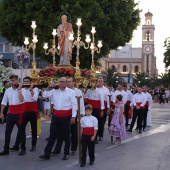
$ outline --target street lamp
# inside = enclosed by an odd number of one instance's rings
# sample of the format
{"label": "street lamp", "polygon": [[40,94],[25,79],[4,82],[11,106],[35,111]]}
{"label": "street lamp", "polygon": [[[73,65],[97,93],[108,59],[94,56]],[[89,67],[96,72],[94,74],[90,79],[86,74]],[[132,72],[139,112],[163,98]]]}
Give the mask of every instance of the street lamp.
{"label": "street lamp", "polygon": [[32,65],[33,69],[31,70],[32,76],[33,77],[37,77],[36,70],[36,64],[35,55],[36,43],[38,42],[37,35],[35,35],[35,30],[37,26],[36,23],[36,21],[32,21],[32,25],[31,26],[33,30],[32,39],[32,43],[29,43],[29,37],[25,37],[24,43],[26,47],[25,47],[27,51],[32,48],[33,52],[33,58]]}
{"label": "street lamp", "polygon": [[96,27],[92,26],[92,31],[91,29],[92,37],[92,41],[90,46],[92,57],[91,69],[91,73],[92,77],[96,77],[95,67],[94,62],[94,54],[95,52],[100,53],[101,52],[101,48],[103,45],[102,46],[102,41],[100,40],[99,39],[97,47],[95,44],[95,40],[94,35],[96,32],[95,28]]}
{"label": "street lamp", "polygon": [[80,28],[82,24],[81,19],[82,18],[77,18],[77,24],[76,22],[77,27],[78,27],[76,40],[75,40],[73,43],[74,37],[73,33],[70,33],[69,37],[68,38],[69,40],[73,42],[72,48],[73,48],[75,45],[77,49],[76,64],[76,71],[75,75],[76,77],[80,77],[81,75],[79,65],[80,65],[79,58],[79,51],[81,46],[82,46],[86,49],[90,48],[89,47],[89,45],[91,41],[90,35],[88,34],[87,33],[86,38],[85,40],[88,45],[86,47],[85,44],[82,40],[81,42],[81,33]]}
{"label": "street lamp", "polygon": [[45,42],[43,47],[45,51],[45,54],[48,55],[50,53],[52,53],[53,57],[53,67],[57,66],[56,65],[55,59],[55,55],[56,53],[59,54],[59,46],[56,48],[55,38],[57,34],[56,29],[53,29],[52,36],[53,34],[52,48],[49,48],[48,50],[48,43]]}

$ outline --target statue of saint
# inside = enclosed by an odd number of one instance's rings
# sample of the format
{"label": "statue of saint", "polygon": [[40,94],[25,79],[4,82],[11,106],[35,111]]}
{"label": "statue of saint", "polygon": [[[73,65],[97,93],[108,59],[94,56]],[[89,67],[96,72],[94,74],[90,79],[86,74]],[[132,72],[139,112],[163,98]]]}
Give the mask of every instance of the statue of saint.
{"label": "statue of saint", "polygon": [[62,21],[62,23],[58,26],[57,31],[58,40],[59,50],[60,61],[60,65],[70,65],[70,61],[72,58],[72,43],[68,38],[70,33],[73,33],[72,24],[67,22],[67,17],[66,15],[62,15],[61,19]]}

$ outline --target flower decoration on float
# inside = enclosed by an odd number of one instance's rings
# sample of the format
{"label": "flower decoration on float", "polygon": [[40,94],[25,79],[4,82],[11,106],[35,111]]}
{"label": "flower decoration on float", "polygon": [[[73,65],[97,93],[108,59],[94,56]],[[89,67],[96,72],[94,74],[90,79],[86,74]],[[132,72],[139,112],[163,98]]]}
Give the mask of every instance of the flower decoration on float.
{"label": "flower decoration on float", "polygon": [[[56,77],[74,77],[74,75],[76,72],[75,68],[74,67],[70,68],[58,68],[51,66],[49,67],[48,67],[39,71],[38,75],[41,77],[49,77],[53,76]],[[81,72],[81,76],[86,78],[90,78],[91,76],[91,71],[86,68],[80,70]]]}

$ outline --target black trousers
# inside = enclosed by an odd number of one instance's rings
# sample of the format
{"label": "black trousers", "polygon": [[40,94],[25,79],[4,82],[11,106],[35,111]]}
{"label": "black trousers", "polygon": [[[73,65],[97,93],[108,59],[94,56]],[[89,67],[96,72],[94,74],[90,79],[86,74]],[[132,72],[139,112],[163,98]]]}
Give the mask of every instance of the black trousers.
{"label": "black trousers", "polygon": [[26,150],[26,134],[25,130],[26,126],[28,123],[29,122],[30,122],[32,131],[32,146],[36,146],[37,142],[37,117],[36,113],[32,112],[25,112],[23,115],[23,122],[21,124],[21,129],[20,131],[21,135],[20,133],[21,137],[21,150]]}
{"label": "black trousers", "polygon": [[164,99],[162,94],[160,94],[159,101],[160,105],[162,103],[165,103]]}
{"label": "black trousers", "polygon": [[[18,128],[18,132],[19,131],[17,135],[18,140],[20,141],[20,131],[19,120],[19,116],[17,113],[16,115],[12,114],[8,114],[8,118],[6,123],[5,138],[5,142],[4,149],[8,151],[9,149],[10,140],[11,134],[14,126],[15,124]],[[19,148],[19,145],[18,146]]]}
{"label": "black trousers", "polygon": [[95,141],[91,141],[91,137],[93,136],[87,135],[83,135],[82,133],[81,143],[82,141],[82,162],[85,163],[86,163],[86,159],[87,147],[88,149],[88,150],[90,161],[94,161],[95,159],[95,154],[94,156],[95,150]]}
{"label": "black trousers", "polygon": [[125,105],[124,109],[126,121],[126,129],[128,127],[129,117],[128,118],[129,114],[129,111],[130,105],[126,104]]}
{"label": "black trousers", "polygon": [[97,134],[98,136],[103,138],[104,131],[104,127],[106,120],[107,116],[104,110],[104,114],[101,118],[99,115],[98,122],[98,130]]}
{"label": "black trousers", "polygon": [[143,129],[145,129],[146,128],[147,118],[148,106],[145,106],[145,109],[143,111]]}
{"label": "black trousers", "polygon": [[140,131],[142,128],[142,127],[143,113],[144,115],[143,111],[144,113],[144,109],[138,109],[138,111],[135,107],[133,110],[133,114],[132,121],[130,127],[131,131],[132,130],[136,121],[137,118],[137,126]]}
{"label": "black trousers", "polygon": [[71,132],[70,130],[71,138],[71,151],[76,151],[77,150],[78,142],[78,136],[77,121],[77,116],[75,119],[75,124],[72,124],[71,127]]}
{"label": "black trousers", "polygon": [[64,154],[69,155],[70,143],[70,127],[71,115],[66,117],[57,117],[53,115],[52,118],[50,128],[50,134],[47,145],[45,148],[45,154],[50,155],[51,153],[51,151],[55,143],[55,142],[57,138],[57,144],[55,148],[55,150],[59,152],[61,151],[62,143],[64,141],[65,141]]}

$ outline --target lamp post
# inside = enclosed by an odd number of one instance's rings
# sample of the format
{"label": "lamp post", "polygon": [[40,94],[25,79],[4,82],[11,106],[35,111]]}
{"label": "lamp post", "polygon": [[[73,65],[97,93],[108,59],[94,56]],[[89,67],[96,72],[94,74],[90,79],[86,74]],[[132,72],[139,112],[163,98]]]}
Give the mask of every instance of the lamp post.
{"label": "lamp post", "polygon": [[95,27],[93,26],[91,31],[92,35],[92,41],[90,46],[92,57],[91,70],[91,74],[94,79],[96,76],[95,68],[94,61],[94,54],[95,52],[100,53],[101,52],[102,42],[101,40],[98,41],[98,45],[96,47],[95,42],[94,34],[96,33]]}
{"label": "lamp post", "polygon": [[[79,58],[79,51],[81,46],[82,46],[86,49],[90,48],[89,47],[89,44],[91,41],[89,33],[88,35],[87,33],[86,38],[85,40],[88,45],[88,46],[85,46],[85,44],[82,40],[81,42],[81,33],[80,28],[82,24],[81,19],[82,18],[77,18],[77,24],[76,22],[77,27],[78,27],[76,40],[73,42],[72,49],[75,45],[77,49],[76,64],[76,70],[75,77],[81,77],[80,69],[79,67],[80,63]],[[74,39],[73,33],[70,33],[69,37],[68,37],[70,41],[73,41]]]}
{"label": "lamp post", "polygon": [[32,77],[37,77],[36,70],[36,64],[35,55],[36,43],[38,42],[37,35],[35,35],[35,30],[37,26],[36,23],[36,21],[32,21],[32,25],[31,26],[33,30],[32,39],[32,43],[29,43],[29,37],[25,37],[24,43],[26,47],[25,47],[27,51],[32,48],[33,52],[33,56],[32,67],[33,67],[31,71]]}
{"label": "lamp post", "polygon": [[48,55],[50,53],[52,53],[53,57],[53,67],[56,67],[55,56],[56,53],[59,54],[59,47],[56,48],[55,38],[57,34],[56,29],[53,29],[52,36],[53,34],[52,48],[49,48],[48,50],[48,43],[45,42],[43,47],[45,50],[45,54]]}

